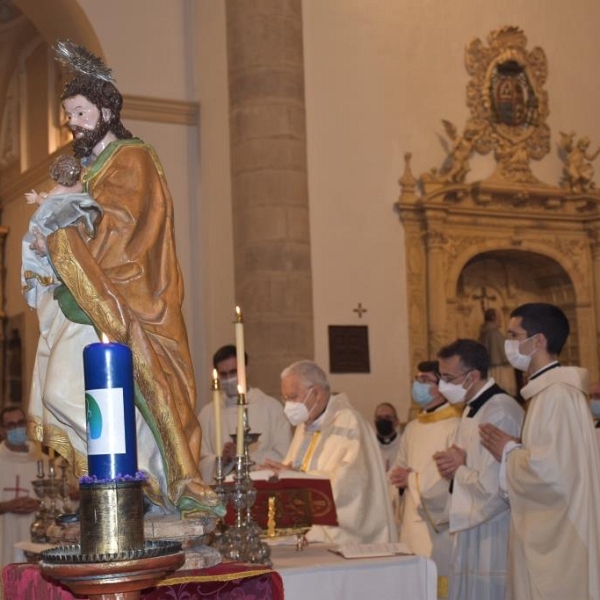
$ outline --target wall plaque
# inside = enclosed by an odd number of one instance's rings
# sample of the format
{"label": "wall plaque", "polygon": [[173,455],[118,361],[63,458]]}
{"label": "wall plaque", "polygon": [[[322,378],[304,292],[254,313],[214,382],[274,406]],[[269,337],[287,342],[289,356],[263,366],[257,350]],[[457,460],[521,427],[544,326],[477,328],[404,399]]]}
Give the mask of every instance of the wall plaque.
{"label": "wall plaque", "polygon": [[330,373],[370,373],[370,366],[368,336],[368,326],[341,326],[331,325],[328,327],[329,341],[329,347],[330,369]]}

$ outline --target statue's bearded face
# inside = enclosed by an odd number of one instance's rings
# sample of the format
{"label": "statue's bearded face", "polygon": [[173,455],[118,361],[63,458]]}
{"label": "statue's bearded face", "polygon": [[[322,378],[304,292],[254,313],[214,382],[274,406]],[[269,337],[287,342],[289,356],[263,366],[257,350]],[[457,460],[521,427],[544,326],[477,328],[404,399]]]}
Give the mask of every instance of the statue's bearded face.
{"label": "statue's bearded face", "polygon": [[91,155],[94,148],[105,137],[109,130],[109,122],[105,121],[99,108],[81,94],[73,97],[65,99],[63,104],[69,127],[73,135],[73,150],[76,158],[83,158]]}

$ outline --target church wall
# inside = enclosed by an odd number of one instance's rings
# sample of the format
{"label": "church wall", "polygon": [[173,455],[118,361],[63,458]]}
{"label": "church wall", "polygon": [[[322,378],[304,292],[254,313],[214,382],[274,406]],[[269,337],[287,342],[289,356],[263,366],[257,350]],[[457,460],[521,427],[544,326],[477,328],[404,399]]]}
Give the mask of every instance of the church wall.
{"label": "church wall", "polygon": [[[212,368],[212,355],[219,347],[235,342],[233,325],[235,301],[234,282],[233,228],[230,165],[229,111],[227,64],[225,2],[197,2],[198,8],[197,32],[198,88],[201,114],[200,118],[201,128],[200,172],[201,200],[199,207],[201,220],[200,229],[202,255],[198,258],[206,265],[204,282],[201,288],[206,352],[205,370]],[[198,402],[205,403],[208,396],[200,397]],[[250,355],[252,360],[252,348],[246,348]],[[261,382],[253,382],[260,387]]]}
{"label": "church wall", "polygon": [[[328,369],[327,325],[369,325],[371,364],[370,375],[332,375],[333,389],[345,391],[369,419],[377,402],[386,400],[397,404],[402,420],[408,415],[410,376],[408,365],[403,229],[392,207],[399,194],[397,181],[403,171],[403,153],[413,151],[412,166],[416,176],[444,161],[442,118],[450,120],[461,130],[469,113],[464,100],[468,76],[463,63],[465,44],[473,37],[485,39],[490,30],[506,24],[520,25],[529,39],[528,47],[541,46],[548,56],[552,153],[533,168],[539,178],[556,185],[561,169],[555,143],[561,130],[590,135],[594,149],[600,141],[600,123],[595,117],[600,98],[596,67],[600,58],[600,45],[593,30],[600,16],[600,6],[593,0],[507,0],[498,6],[473,0],[402,2],[395,0],[303,0],[309,192],[316,360]],[[208,388],[206,374],[214,348],[232,340],[233,265],[224,2],[217,0],[104,0],[80,0],[123,93],[201,102],[200,128],[133,122],[127,123],[135,133],[155,145],[163,161],[175,201],[177,242],[187,290],[186,312],[200,391]],[[491,157],[475,158],[468,181],[491,173]],[[361,319],[352,311],[360,301],[368,310]],[[262,387],[274,387],[273,382],[256,382]],[[199,404],[209,398],[200,394]]]}
{"label": "church wall", "polygon": [[[418,174],[444,161],[442,117],[451,121],[461,130],[468,115],[464,94],[468,78],[463,62],[465,44],[473,37],[485,38],[490,30],[505,24],[519,25],[527,34],[530,48],[542,45],[549,59],[550,124],[554,141],[560,130],[575,130],[600,143],[600,124],[593,119],[600,94],[595,72],[600,52],[593,30],[600,8],[593,0],[578,0],[568,5],[557,0],[510,0],[497,6],[472,0],[413,2],[382,0],[305,0],[303,6],[306,98],[316,360],[328,368],[327,325],[368,324],[372,372],[368,375],[332,375],[333,388],[346,391],[369,418],[376,401],[392,400],[405,418],[408,410],[410,378],[406,340],[408,332],[404,286],[405,273],[402,226],[391,208],[399,193],[397,181],[402,172],[404,152],[413,151],[413,171]],[[200,248],[179,248],[203,266],[200,290],[204,324],[195,324],[194,333],[204,332],[204,364],[215,346],[229,342],[229,306],[233,304],[231,232],[224,2],[206,0],[196,3],[197,13],[197,91],[186,87],[183,19],[189,3],[134,0],[143,10],[122,9],[118,0],[102,5],[86,0],[82,4],[93,21],[110,63],[114,66],[122,89],[129,93],[187,99],[196,92],[201,105],[201,184],[199,218]],[[533,168],[538,177],[553,184],[559,180],[561,166],[554,143],[552,153]],[[469,180],[484,177],[491,171],[491,156],[474,159]],[[360,301],[368,310],[361,320],[352,310]],[[108,15],[124,14],[126,23],[116,26]],[[157,38],[157,22],[168,45]],[[190,271],[186,273],[186,287],[190,290]],[[264,387],[272,387],[272,382],[257,382]],[[135,44],[125,34],[131,29]]]}
{"label": "church wall", "polygon": [[[556,144],[561,130],[590,135],[594,149],[600,142],[600,123],[595,117],[600,99],[600,84],[596,76],[600,47],[593,27],[600,15],[600,5],[590,0],[565,3],[555,0],[509,0],[497,5],[472,0],[413,2],[382,0],[305,0],[303,4],[310,205],[313,266],[316,360],[327,365],[327,324],[361,324],[351,311],[359,300],[370,310],[361,320],[370,328],[372,373],[368,376],[332,375],[333,387],[348,391],[352,400],[370,417],[375,403],[388,399],[400,406],[403,417],[408,409],[410,377],[406,344],[408,330],[404,287],[405,272],[402,228],[391,208],[399,193],[397,181],[403,170],[403,154],[413,152],[412,166],[415,176],[441,164],[446,156],[440,139],[444,134],[441,118],[451,120],[461,131],[469,114],[465,98],[469,76],[464,66],[464,46],[475,36],[485,41],[490,31],[506,24],[521,26],[528,38],[528,49],[541,45],[547,54],[549,66],[548,83],[552,153],[532,168],[541,180],[556,185],[562,171]],[[468,181],[482,178],[492,173],[492,157],[475,157]]]}
{"label": "church wall", "polygon": [[[220,2],[133,0],[124,5],[120,0],[113,0],[100,4],[91,0],[81,0],[82,5],[100,40],[108,63],[113,68],[121,93],[200,103],[200,125],[193,127],[135,122],[127,123],[133,132],[155,146],[163,163],[174,199],[177,248],[185,283],[186,295],[184,308],[198,388],[198,408],[209,399],[212,354],[217,347],[233,340],[233,319],[235,303],[233,292],[233,248],[231,234],[231,194],[230,190],[228,117],[226,69],[224,9]],[[201,36],[199,20],[209,24]]]}

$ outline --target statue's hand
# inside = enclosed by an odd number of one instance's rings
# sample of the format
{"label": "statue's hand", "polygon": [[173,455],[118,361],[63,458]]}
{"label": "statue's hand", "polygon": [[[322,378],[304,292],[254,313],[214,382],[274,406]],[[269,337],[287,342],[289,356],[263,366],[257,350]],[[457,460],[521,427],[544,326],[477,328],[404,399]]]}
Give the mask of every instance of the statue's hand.
{"label": "statue's hand", "polygon": [[34,190],[33,189],[29,192],[27,192],[23,195],[25,195],[26,201],[28,204],[32,204],[37,202],[37,200],[39,197],[38,193]]}

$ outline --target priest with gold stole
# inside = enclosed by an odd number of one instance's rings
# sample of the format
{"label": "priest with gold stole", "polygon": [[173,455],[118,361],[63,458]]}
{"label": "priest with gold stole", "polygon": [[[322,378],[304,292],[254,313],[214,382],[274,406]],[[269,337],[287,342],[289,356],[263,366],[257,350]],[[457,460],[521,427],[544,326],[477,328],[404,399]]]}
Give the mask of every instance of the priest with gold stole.
{"label": "priest with gold stole", "polygon": [[374,432],[371,426],[351,404],[344,394],[331,394],[326,374],[315,362],[304,360],[292,364],[282,372],[282,396],[285,402],[285,413],[296,430],[284,463],[267,462],[268,466],[276,470],[291,469],[330,479],[337,512],[339,526],[313,525],[307,536],[308,541],[325,542],[338,544],[351,543],[394,542],[397,536],[386,477]]}
{"label": "priest with gold stole", "polygon": [[461,407],[450,405],[438,390],[439,366],[438,361],[424,361],[418,364],[418,372],[412,387],[412,398],[422,409],[418,416],[407,425],[401,439],[398,455],[389,473],[390,482],[404,493],[400,521],[400,541],[405,543],[416,554],[433,558],[438,570],[438,597],[447,597],[447,579],[452,548],[452,537],[449,531],[449,517],[447,507],[449,496],[448,482],[439,473],[433,455],[439,451],[444,451],[453,445],[462,412]]}
{"label": "priest with gold stole", "polygon": [[555,306],[543,303],[523,304],[512,312],[508,328],[509,338],[506,343],[506,355],[513,366],[528,373],[528,382],[520,393],[529,404],[520,440],[489,424],[480,426],[482,443],[501,464],[501,485],[507,492],[511,507],[507,596],[508,600],[600,600],[600,461],[592,418],[587,400],[588,376],[584,368],[559,366],[558,357],[569,335],[569,322],[562,310]]}

